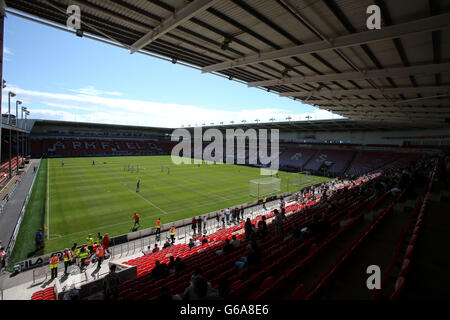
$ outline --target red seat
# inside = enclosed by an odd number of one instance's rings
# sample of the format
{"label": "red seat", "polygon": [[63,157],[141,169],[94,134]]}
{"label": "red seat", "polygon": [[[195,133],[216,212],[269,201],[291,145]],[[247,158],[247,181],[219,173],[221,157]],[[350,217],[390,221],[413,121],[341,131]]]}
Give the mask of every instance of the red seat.
{"label": "red seat", "polygon": [[249,280],[254,286],[258,286],[262,280],[265,274],[264,275],[264,271],[262,271],[258,273],[253,275],[249,278]]}
{"label": "red seat", "polygon": [[391,294],[390,300],[398,300],[400,295],[403,290],[405,283],[405,278],[403,277],[399,277],[396,283],[395,290],[392,295]]}
{"label": "red seat", "polygon": [[407,273],[409,269],[410,265],[410,260],[408,259],[404,259],[402,265],[399,275],[399,277],[405,277],[405,276]]}
{"label": "red seat", "polygon": [[410,259],[411,256],[414,250],[414,246],[413,245],[409,245],[407,248],[405,255],[405,259]]}
{"label": "red seat", "polygon": [[260,284],[260,289],[264,289],[272,287],[273,285],[276,281],[276,279],[272,276],[268,276],[270,277],[265,278],[261,285]]}
{"label": "red seat", "polygon": [[306,287],[304,284],[300,284],[292,293],[290,297],[291,300],[304,300],[304,299],[306,295]]}
{"label": "red seat", "polygon": [[268,288],[265,288],[267,289],[257,291],[257,292],[252,295],[249,299],[250,300],[263,300],[268,299],[270,293]]}

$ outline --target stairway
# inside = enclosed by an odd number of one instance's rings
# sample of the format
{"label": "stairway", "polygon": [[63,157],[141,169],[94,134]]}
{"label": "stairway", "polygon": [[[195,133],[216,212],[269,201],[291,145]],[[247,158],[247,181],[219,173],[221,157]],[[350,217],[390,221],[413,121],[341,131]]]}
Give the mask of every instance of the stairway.
{"label": "stairway", "polygon": [[343,173],[346,174],[357,160],[359,157],[361,153],[361,150],[358,150],[354,155],[352,159],[349,163],[345,169]]}
{"label": "stairway", "polygon": [[318,150],[303,164],[303,168],[306,168],[309,163],[310,162],[317,157],[317,156],[320,152],[322,150]]}

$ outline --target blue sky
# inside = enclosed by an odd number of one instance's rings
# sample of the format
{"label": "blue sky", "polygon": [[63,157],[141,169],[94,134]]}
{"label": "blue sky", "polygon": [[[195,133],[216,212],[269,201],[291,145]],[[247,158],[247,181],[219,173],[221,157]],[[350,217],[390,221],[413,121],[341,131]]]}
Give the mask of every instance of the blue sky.
{"label": "blue sky", "polygon": [[192,124],[247,121],[252,123],[256,119],[267,121],[272,117],[279,121],[284,121],[289,115],[294,120],[305,120],[305,116],[311,115],[313,119],[336,118],[327,112],[254,88],[249,88],[245,85],[183,66],[140,54],[131,54],[126,50],[74,35],[13,16],[9,14],[5,20],[4,63],[3,74],[8,86],[3,94],[3,113],[7,107],[7,90],[12,90],[32,112],[31,118],[153,126],[175,127]]}

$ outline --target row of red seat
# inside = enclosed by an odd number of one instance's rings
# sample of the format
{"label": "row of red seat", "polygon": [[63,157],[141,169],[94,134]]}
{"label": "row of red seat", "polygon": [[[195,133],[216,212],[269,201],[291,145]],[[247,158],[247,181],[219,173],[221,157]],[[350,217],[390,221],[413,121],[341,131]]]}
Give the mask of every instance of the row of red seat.
{"label": "row of red seat", "polygon": [[56,300],[55,291],[54,287],[53,286],[36,292],[32,295],[31,300]]}
{"label": "row of red seat", "polygon": [[404,255],[399,274],[398,274],[394,290],[390,298],[392,300],[398,300],[402,294],[405,284],[407,275],[410,268],[411,262],[415,248],[415,244],[419,235],[420,235],[422,228],[423,220],[425,212],[429,199],[434,179],[436,173],[437,165],[434,168],[434,169],[428,185],[426,194],[414,227],[412,235],[409,241]]}
{"label": "row of red seat", "polygon": [[328,268],[324,273],[317,278],[312,286],[312,288],[305,298],[307,300],[311,300],[316,299],[325,288],[330,281],[340,269],[342,266],[355,252],[379,224],[388,213],[392,212],[392,210],[397,201],[402,197],[405,191],[405,190],[400,193],[388,207],[384,209],[382,213],[377,216],[359,235],[356,240],[345,249],[343,251],[339,256]]}
{"label": "row of red seat", "polygon": [[[323,149],[297,148],[296,147],[283,149],[280,156],[280,166],[283,167],[295,168],[299,170],[313,171],[317,171],[325,164],[328,172],[339,174],[347,173],[351,175],[357,175],[378,170],[395,169],[405,167],[410,163],[419,159],[421,155],[386,151],[371,151],[363,150],[357,155],[357,150],[339,149]],[[357,157],[348,169],[349,164],[355,156]]]}
{"label": "row of red seat", "polygon": [[375,170],[379,170],[381,168],[389,168],[392,163],[396,161],[402,157],[406,157],[407,154],[391,152],[377,151],[361,151],[356,160],[352,164],[347,173],[351,175],[357,175],[362,173],[371,172]]}
{"label": "row of red seat", "polygon": [[[31,145],[40,145],[42,152],[52,156],[84,156],[107,155],[148,154],[156,154],[167,153],[168,145],[154,140],[136,140],[128,139],[124,140],[110,139],[65,138],[66,139],[48,139],[40,140],[34,139]],[[32,150],[36,151],[34,147]]]}
{"label": "row of red seat", "polygon": [[[0,167],[0,175],[1,173],[0,180],[0,184],[6,181],[9,177],[9,161],[5,161]],[[11,163],[11,169],[13,172],[17,169],[17,165],[19,162],[19,167],[22,165],[23,161],[22,157],[20,156],[18,157],[16,157],[12,158]]]}

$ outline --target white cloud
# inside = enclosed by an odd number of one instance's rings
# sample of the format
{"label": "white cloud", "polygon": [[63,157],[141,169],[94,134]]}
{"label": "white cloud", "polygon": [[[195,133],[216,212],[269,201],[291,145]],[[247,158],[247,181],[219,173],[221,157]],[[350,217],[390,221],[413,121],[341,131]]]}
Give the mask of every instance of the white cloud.
{"label": "white cloud", "polygon": [[97,89],[93,86],[88,86],[88,87],[76,89],[70,89],[70,91],[78,93],[82,95],[95,96],[107,95],[118,96],[122,96],[122,93],[118,92],[114,92],[105,91],[98,89]]}
{"label": "white cloud", "polygon": [[[120,98],[102,97],[103,91],[88,87],[83,94],[71,94],[55,93],[27,90],[16,87],[9,86],[32,112],[31,118],[103,123],[167,127],[173,127],[200,125],[213,123],[217,125],[221,122],[228,124],[232,121],[239,124],[243,119],[248,123],[253,123],[257,118],[262,122],[268,122],[272,117],[277,121],[287,121],[286,118],[291,117],[291,121],[306,120],[306,116],[311,116],[311,120],[328,119],[336,119],[340,117],[324,110],[317,109],[313,112],[293,113],[285,110],[274,108],[249,109],[236,111],[211,109],[189,105],[167,104],[149,101],[135,100]],[[4,93],[3,102],[7,101],[7,94]],[[301,110],[301,103],[298,108]]]}

